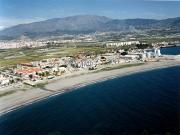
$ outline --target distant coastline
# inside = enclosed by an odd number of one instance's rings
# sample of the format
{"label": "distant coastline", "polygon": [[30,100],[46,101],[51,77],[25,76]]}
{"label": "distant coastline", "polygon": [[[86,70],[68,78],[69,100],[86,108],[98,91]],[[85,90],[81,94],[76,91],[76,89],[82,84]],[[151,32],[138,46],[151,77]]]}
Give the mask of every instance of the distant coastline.
{"label": "distant coastline", "polygon": [[[94,73],[79,75],[73,77],[69,77],[55,81],[46,85],[41,88],[36,88],[22,92],[18,92],[14,94],[0,98],[0,104],[1,102],[0,109],[0,114],[5,114],[9,112],[20,108],[27,105],[32,104],[39,101],[46,100],[50,97],[68,92],[72,91],[81,87],[83,87],[92,84],[115,78],[133,74],[141,72],[144,72],[157,69],[166,68],[176,66],[180,66],[180,62],[179,59],[175,59],[177,60],[172,60],[157,62],[149,62],[139,66],[135,66],[117,69],[112,70],[108,71],[105,71]],[[23,98],[18,98],[20,96]]]}

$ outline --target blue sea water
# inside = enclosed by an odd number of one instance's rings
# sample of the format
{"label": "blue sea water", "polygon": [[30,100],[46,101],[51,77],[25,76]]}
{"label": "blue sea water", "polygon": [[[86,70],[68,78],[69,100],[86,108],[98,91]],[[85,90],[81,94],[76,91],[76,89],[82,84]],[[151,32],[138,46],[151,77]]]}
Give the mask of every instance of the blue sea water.
{"label": "blue sea water", "polygon": [[131,75],[120,78],[118,78],[87,86],[62,95],[58,95],[22,108],[4,115],[0,119],[0,135],[154,135],[178,135],[178,113],[179,103],[178,105],[180,86],[180,66],[155,70]]}
{"label": "blue sea water", "polygon": [[173,55],[180,55],[180,45],[179,45],[175,47],[165,48],[161,48],[161,52],[162,54]]}

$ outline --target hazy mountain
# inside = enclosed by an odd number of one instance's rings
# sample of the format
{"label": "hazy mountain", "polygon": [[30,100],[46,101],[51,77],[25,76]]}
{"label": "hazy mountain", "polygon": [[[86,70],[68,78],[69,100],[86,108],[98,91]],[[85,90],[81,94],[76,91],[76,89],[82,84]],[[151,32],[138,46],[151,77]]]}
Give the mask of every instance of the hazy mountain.
{"label": "hazy mountain", "polygon": [[153,24],[157,23],[157,20],[149,19],[130,19],[120,20],[117,19],[109,21],[105,24],[106,28],[106,29],[111,30],[127,30],[131,28],[132,27],[134,27],[136,29],[147,29],[152,27],[149,27]]}
{"label": "hazy mountain", "polygon": [[177,28],[175,29],[180,29],[180,17],[176,17],[178,18],[173,18],[156,21],[158,22],[152,25],[154,28],[160,28],[158,29],[162,28],[160,29],[167,28],[171,28],[169,29],[175,28],[173,29]]}
{"label": "hazy mountain", "polygon": [[29,37],[44,36],[56,35],[74,33],[87,33],[99,31],[126,31],[134,29],[146,30],[147,29],[168,29],[166,28],[175,29],[180,29],[180,17],[176,18],[172,18],[163,20],[143,19],[124,19],[126,20],[113,19],[102,16],[88,15],[77,15],[79,16],[74,16],[62,18],[56,18],[43,21],[26,24],[22,24],[11,27],[6,29],[2,31],[0,31],[0,37],[3,38],[12,38],[10,37],[16,38],[25,35]]}
{"label": "hazy mountain", "polygon": [[4,30],[0,32],[0,35],[9,36],[19,36],[23,34],[26,35],[30,35],[34,34],[35,35],[44,34],[44,35],[61,33],[80,32],[92,32],[100,30],[102,24],[103,24],[112,19],[110,19],[106,17],[100,16],[84,15],[80,15],[78,16],[74,16],[62,18],[56,18],[38,22],[26,24],[22,24],[11,27]]}

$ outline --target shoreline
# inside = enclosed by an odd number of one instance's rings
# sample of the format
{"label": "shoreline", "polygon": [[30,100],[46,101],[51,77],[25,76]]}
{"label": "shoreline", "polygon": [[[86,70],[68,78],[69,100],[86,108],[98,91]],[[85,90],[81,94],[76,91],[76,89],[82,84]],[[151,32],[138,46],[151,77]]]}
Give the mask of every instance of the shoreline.
{"label": "shoreline", "polygon": [[[180,61],[178,60],[168,60],[170,61],[152,62],[148,62],[144,64],[139,66],[125,67],[126,68],[115,69],[107,71],[103,71],[95,73],[85,74],[73,77],[61,79],[46,85],[42,88],[34,88],[30,90],[26,91],[22,94],[21,92],[15,94],[0,98],[0,115],[3,115],[15,110],[17,110],[23,107],[30,105],[34,103],[40,102],[47,99],[52,97],[70,92],[86,86],[102,82],[108,80],[112,79],[126,76],[138,73],[145,72],[153,70],[167,68],[176,66],[180,66]],[[22,98],[18,99],[18,94],[20,96],[21,94]]]}

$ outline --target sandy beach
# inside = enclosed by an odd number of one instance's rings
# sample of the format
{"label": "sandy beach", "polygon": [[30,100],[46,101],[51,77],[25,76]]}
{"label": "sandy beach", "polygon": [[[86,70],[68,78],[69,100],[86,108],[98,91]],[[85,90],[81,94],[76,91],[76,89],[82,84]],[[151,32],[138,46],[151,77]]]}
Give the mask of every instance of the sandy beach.
{"label": "sandy beach", "polygon": [[60,94],[74,90],[77,88],[85,86],[90,84],[97,83],[101,81],[105,81],[105,80],[117,77],[120,77],[140,72],[150,71],[151,70],[163,68],[176,66],[180,66],[180,62],[179,58],[175,58],[177,59],[168,60],[164,60],[159,62],[148,62],[142,65],[123,68],[106,71],[90,73],[77,76],[63,78],[48,84],[41,88],[35,88],[24,91],[18,91],[12,94],[6,96],[0,97],[0,114],[3,114],[15,109],[19,109],[18,108],[35,102],[36,101],[43,100],[50,97],[55,95]]}

